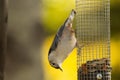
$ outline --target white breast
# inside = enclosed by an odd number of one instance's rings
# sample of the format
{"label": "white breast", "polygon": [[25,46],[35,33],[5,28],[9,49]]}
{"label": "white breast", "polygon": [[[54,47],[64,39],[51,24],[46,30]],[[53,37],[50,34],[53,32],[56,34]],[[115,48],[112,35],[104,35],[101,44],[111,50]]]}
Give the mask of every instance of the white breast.
{"label": "white breast", "polygon": [[70,31],[72,30],[66,29],[63,31],[64,36],[63,34],[62,36],[59,43],[58,44],[57,48],[55,52],[56,52],[56,59],[57,59],[59,63],[61,63],[65,60],[63,59],[67,59],[66,58],[74,48],[76,44],[76,40],[74,32]]}

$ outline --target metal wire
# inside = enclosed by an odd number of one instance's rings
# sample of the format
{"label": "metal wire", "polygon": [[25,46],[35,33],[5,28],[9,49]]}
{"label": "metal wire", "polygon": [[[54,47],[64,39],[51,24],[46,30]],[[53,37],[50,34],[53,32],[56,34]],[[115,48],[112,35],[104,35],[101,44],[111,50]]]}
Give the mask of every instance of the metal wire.
{"label": "metal wire", "polygon": [[[102,80],[110,80],[111,78],[110,71],[108,72],[103,71],[101,70],[96,72],[90,73],[89,74],[89,76],[84,76],[79,72],[85,72],[83,71],[88,70],[87,63],[88,62],[94,63],[94,65],[99,66],[101,65],[102,67],[107,65],[108,66],[107,62],[106,63],[104,66],[100,61],[109,61],[109,66],[110,64],[110,0],[76,0],[76,13],[77,11],[76,20],[76,34],[78,42],[79,45],[83,45],[83,47],[81,49],[79,46],[78,51],[77,60],[78,78],[78,80],[97,80],[96,76],[94,76],[98,74],[96,73],[101,73],[102,75]],[[86,71],[85,74],[87,74],[92,70],[92,67],[90,67],[90,71]],[[104,74],[108,74],[109,72],[109,77],[104,76]],[[107,71],[108,68],[106,68],[106,71]],[[97,63],[98,62],[100,63]],[[99,65],[96,65],[97,64]],[[110,69],[110,66],[109,67]]]}

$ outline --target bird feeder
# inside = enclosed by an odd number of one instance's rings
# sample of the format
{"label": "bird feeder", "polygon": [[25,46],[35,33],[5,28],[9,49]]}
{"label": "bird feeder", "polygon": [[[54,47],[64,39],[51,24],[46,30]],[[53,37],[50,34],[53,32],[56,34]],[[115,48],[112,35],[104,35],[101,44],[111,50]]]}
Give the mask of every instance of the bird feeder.
{"label": "bird feeder", "polygon": [[111,76],[110,51],[110,0],[76,0],[76,10],[77,14],[76,15],[76,33],[78,44],[79,44],[77,58],[77,66],[78,80],[111,80]]}

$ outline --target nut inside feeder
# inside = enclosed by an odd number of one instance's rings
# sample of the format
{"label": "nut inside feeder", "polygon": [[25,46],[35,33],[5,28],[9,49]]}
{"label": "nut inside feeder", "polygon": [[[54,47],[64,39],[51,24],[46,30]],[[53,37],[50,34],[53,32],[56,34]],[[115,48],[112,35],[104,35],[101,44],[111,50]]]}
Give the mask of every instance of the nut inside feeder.
{"label": "nut inside feeder", "polygon": [[79,75],[78,73],[79,79],[77,80],[95,80],[99,79],[103,80],[107,80],[111,79],[111,71],[112,69],[110,65],[110,61],[109,58],[101,58],[103,59],[98,59],[90,61],[88,61],[85,63],[81,65],[83,66],[79,67],[78,71]]}

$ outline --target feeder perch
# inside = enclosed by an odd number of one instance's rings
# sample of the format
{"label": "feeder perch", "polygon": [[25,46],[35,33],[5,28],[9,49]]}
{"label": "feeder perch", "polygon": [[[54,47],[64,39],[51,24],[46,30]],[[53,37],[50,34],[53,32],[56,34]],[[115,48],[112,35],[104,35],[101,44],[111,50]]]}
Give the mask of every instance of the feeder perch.
{"label": "feeder perch", "polygon": [[108,0],[76,0],[76,13],[77,11],[76,20],[76,33],[78,44],[84,46],[81,48],[82,47],[78,47],[77,62],[77,66],[78,72],[77,70],[78,76],[78,80],[111,80],[111,70],[112,70],[110,58],[110,1]]}

